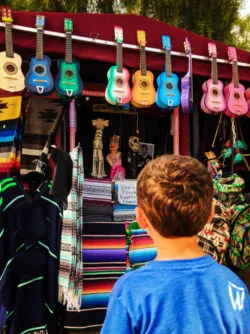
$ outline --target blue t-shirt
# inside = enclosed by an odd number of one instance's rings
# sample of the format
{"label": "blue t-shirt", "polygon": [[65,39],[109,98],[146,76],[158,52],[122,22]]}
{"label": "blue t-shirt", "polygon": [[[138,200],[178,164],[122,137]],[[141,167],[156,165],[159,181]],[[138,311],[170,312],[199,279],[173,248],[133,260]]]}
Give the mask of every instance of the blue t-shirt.
{"label": "blue t-shirt", "polygon": [[250,299],[246,286],[236,275],[227,268],[219,264],[208,255],[202,257],[188,260],[154,261],[149,262],[143,267],[135,271],[126,274],[118,280],[111,294],[106,318],[101,333],[106,334],[127,334],[131,333],[148,334],[244,334],[250,334]]}

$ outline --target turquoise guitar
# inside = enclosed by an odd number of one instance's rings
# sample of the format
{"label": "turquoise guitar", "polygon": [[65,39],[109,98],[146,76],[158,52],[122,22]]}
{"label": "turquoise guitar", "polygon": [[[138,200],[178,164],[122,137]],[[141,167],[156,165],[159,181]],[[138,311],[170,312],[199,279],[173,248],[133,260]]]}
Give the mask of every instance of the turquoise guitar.
{"label": "turquoise guitar", "polygon": [[37,40],[36,51],[36,56],[31,58],[29,65],[29,70],[25,78],[25,85],[29,92],[33,94],[45,95],[50,93],[54,87],[54,81],[50,71],[51,63],[51,59],[47,56],[43,54],[43,30],[45,22],[45,16],[36,15]]}
{"label": "turquoise guitar", "polygon": [[77,61],[72,58],[72,38],[71,36],[73,28],[73,23],[71,19],[64,19],[64,28],[66,35],[66,48],[65,59],[60,59],[58,63],[58,73],[55,84],[55,88],[57,92],[60,96],[73,97],[78,96],[82,94],[83,86],[81,78],[79,73],[80,69],[80,65]]}
{"label": "turquoise guitar", "polygon": [[170,37],[163,35],[162,40],[163,48],[165,52],[165,71],[160,74],[157,79],[158,88],[156,96],[156,103],[160,108],[164,109],[171,110],[175,108],[180,105],[181,101],[181,97],[180,92],[178,86],[178,80],[179,82],[178,76],[174,73],[172,73],[171,54],[171,44]]}
{"label": "turquoise guitar", "polygon": [[130,76],[129,71],[125,68],[123,68],[123,57],[122,50],[123,34],[123,30],[121,27],[115,26],[115,38],[117,43],[117,47],[116,66],[112,66],[109,70],[107,74],[108,80],[108,84],[105,91],[105,97],[108,103],[115,105],[123,105],[128,103],[131,99],[131,90],[129,84],[129,80]]}

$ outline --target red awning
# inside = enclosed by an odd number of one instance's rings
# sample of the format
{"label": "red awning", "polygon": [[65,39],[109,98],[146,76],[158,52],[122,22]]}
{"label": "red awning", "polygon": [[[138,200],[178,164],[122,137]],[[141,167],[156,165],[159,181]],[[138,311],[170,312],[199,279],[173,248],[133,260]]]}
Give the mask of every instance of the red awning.
{"label": "red awning", "polygon": [[[141,16],[135,15],[95,14],[89,14],[81,13],[77,14],[61,13],[13,12],[14,24],[35,28],[35,19],[37,14],[43,14],[46,18],[46,24],[45,29],[62,33],[64,30],[64,18],[72,18],[74,25],[73,34],[88,37],[94,37],[105,40],[114,41],[114,26],[119,25],[123,27],[124,33],[124,43],[137,45],[137,36],[136,32],[138,29],[146,31],[147,41],[147,46],[155,48],[161,48],[161,35],[169,35],[171,38],[173,51],[184,52],[183,44],[185,37],[188,37],[194,54],[204,56],[208,56],[208,43],[210,39],[201,36],[153,19]],[[73,52],[74,56],[84,59],[90,59],[102,61],[110,63],[115,63],[116,53],[114,47],[106,45],[99,45],[92,43],[73,41]],[[35,33],[13,30],[14,49],[22,50],[22,55],[27,57],[34,54],[36,39]],[[44,41],[44,51],[49,54],[64,54],[65,46],[65,41],[61,38],[49,36],[45,36]],[[155,53],[147,52],[147,67],[152,70],[164,70],[164,55]],[[124,66],[139,68],[139,54],[138,50],[124,49]],[[211,65],[209,61],[193,60],[193,73],[199,75],[210,77]],[[173,71],[185,73],[187,70],[187,59],[181,57],[173,56],[172,62],[173,67]],[[225,64],[218,64],[219,77],[231,79],[232,75],[231,65]],[[220,42],[215,42],[217,46],[218,57],[227,60],[227,45]],[[239,72],[240,80],[250,81],[250,68],[240,67]],[[237,49],[238,57],[238,61],[248,63],[250,63],[250,53]],[[5,49],[4,29],[0,27],[0,45],[1,51]]]}

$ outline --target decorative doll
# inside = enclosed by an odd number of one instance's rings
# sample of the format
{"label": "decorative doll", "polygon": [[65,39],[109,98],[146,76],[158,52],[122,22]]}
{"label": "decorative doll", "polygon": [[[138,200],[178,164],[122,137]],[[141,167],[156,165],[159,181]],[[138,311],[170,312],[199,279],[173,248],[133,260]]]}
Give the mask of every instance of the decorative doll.
{"label": "decorative doll", "polygon": [[129,178],[136,179],[137,177],[137,173],[138,157],[139,141],[139,137],[137,136],[130,136],[128,141],[129,149],[127,157],[128,164],[129,168],[128,167],[129,173]]}
{"label": "decorative doll", "polygon": [[119,150],[120,145],[119,143],[120,137],[116,135],[113,135],[110,139],[110,143],[109,147],[111,153],[107,154],[106,158],[111,168],[110,173],[110,179],[113,181],[118,180],[125,179],[125,170],[123,166],[122,168],[121,153]]}
{"label": "decorative doll", "polygon": [[92,120],[92,124],[96,129],[95,135],[93,143],[93,162],[92,171],[91,175],[98,178],[102,178],[106,176],[104,168],[103,146],[103,144],[102,137],[104,128],[109,126],[109,120],[97,119],[96,120]]}

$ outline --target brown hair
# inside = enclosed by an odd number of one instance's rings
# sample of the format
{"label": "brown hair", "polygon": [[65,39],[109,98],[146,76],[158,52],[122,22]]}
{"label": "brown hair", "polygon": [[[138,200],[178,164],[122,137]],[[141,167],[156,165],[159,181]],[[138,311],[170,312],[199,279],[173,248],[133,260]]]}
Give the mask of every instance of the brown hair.
{"label": "brown hair", "polygon": [[188,156],[164,155],[148,163],[140,173],[137,180],[137,196],[138,206],[142,208],[147,217],[156,230],[164,237],[192,236],[197,234],[206,223],[209,218],[211,210],[213,193],[213,185],[211,177],[207,169],[197,160]]}

